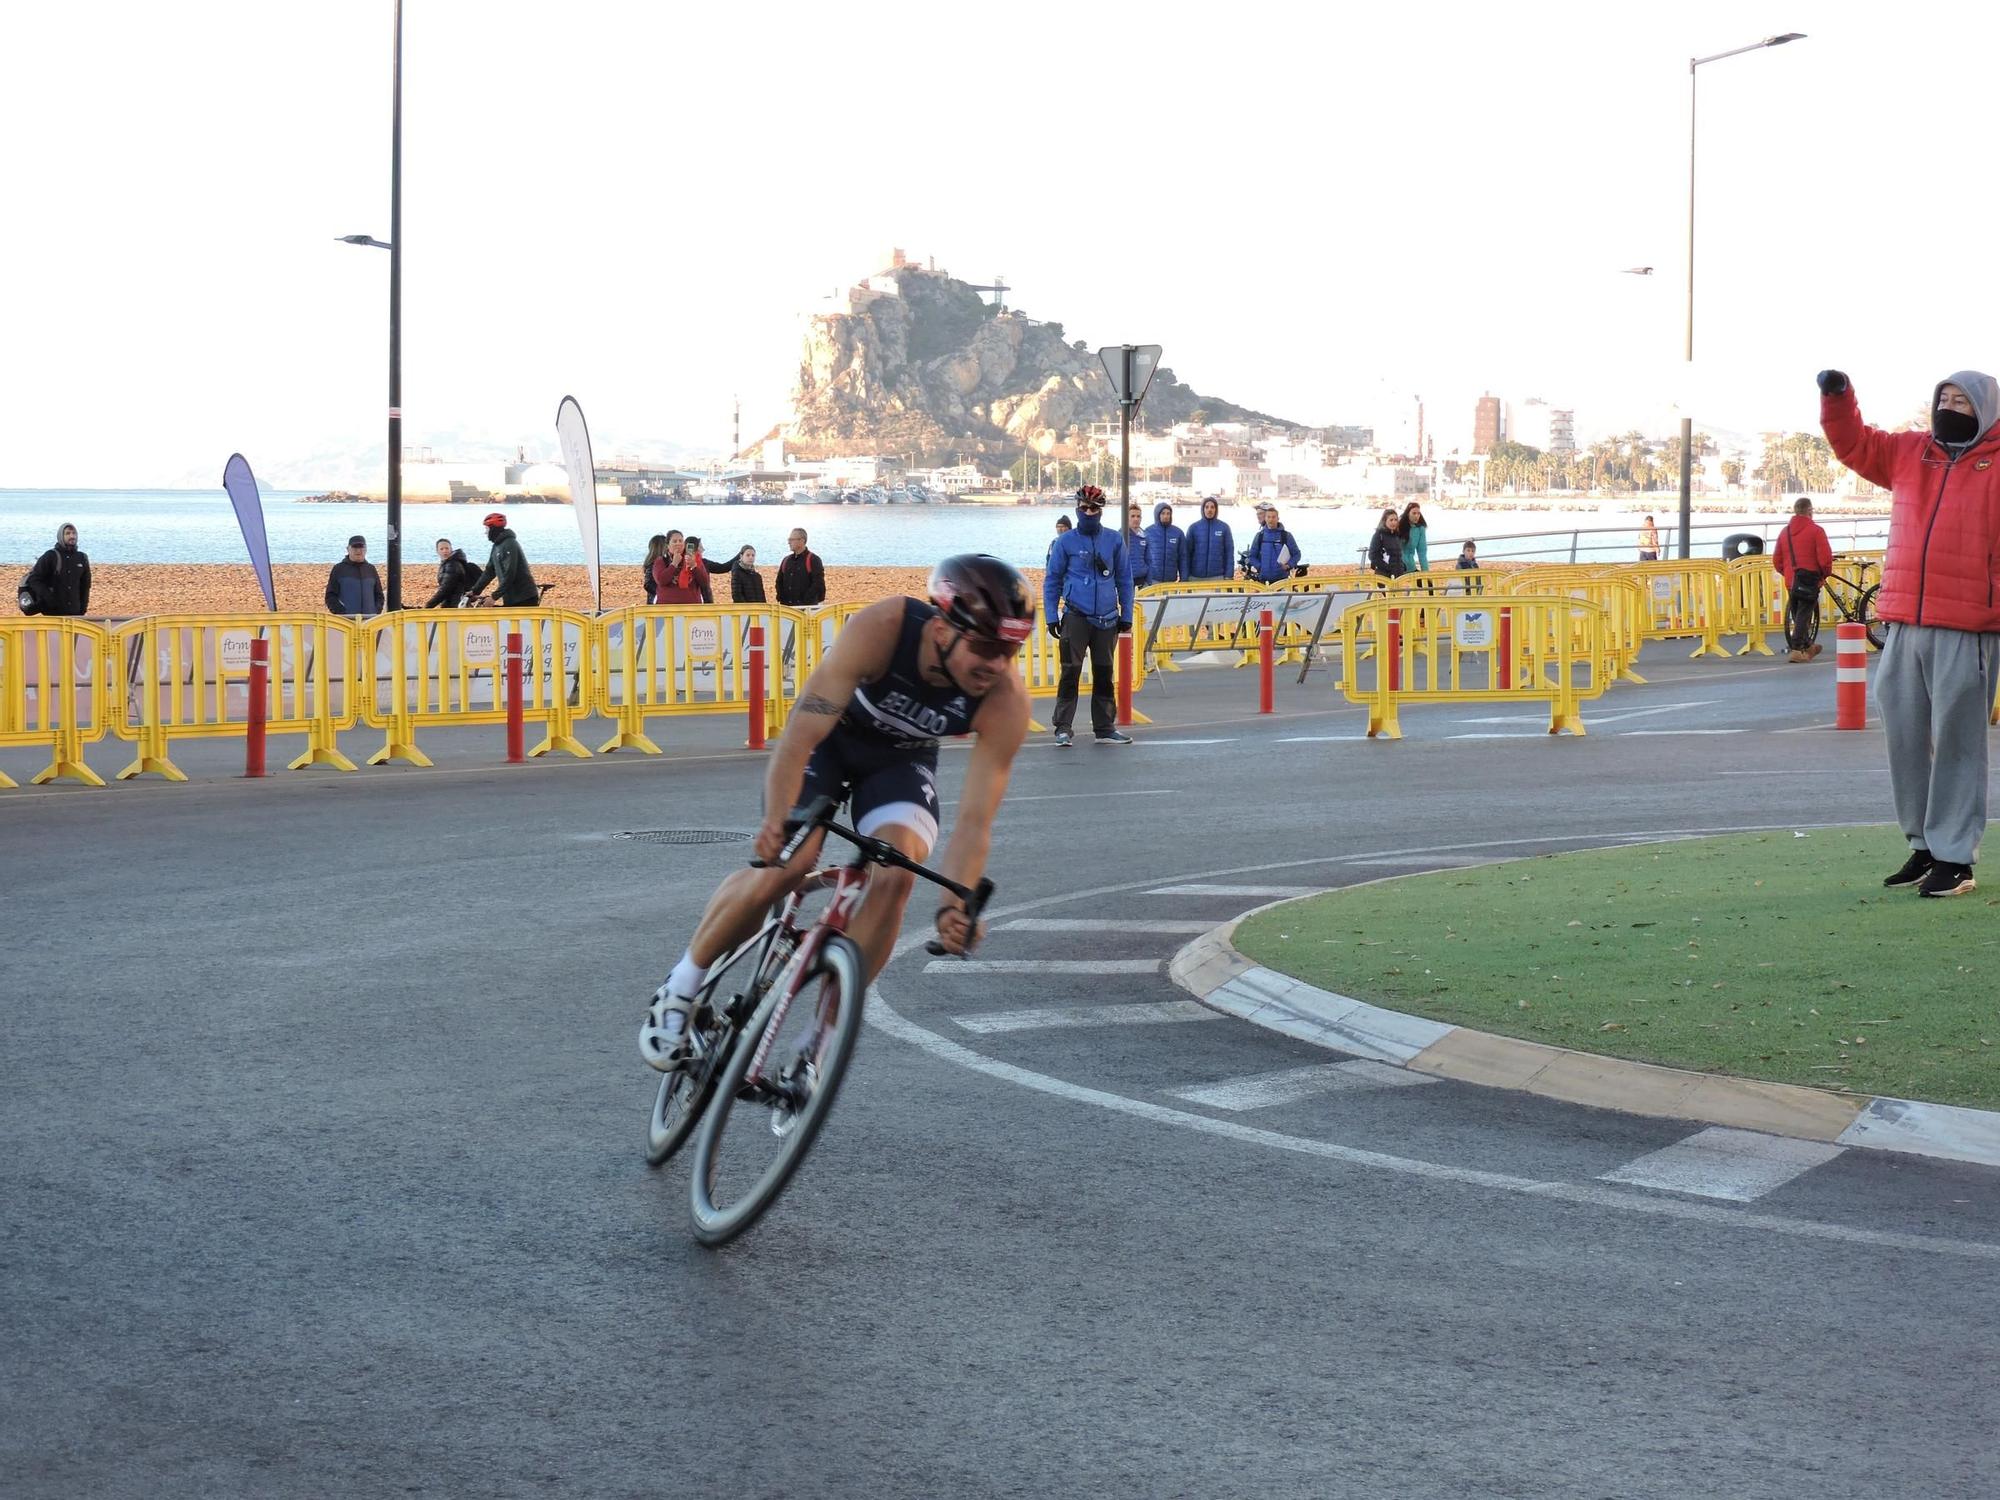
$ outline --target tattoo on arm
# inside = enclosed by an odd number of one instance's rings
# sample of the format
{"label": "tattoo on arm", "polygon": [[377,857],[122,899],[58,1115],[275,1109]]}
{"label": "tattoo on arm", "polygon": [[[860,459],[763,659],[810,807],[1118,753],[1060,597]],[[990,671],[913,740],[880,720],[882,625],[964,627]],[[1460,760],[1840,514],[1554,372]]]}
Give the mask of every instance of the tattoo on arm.
{"label": "tattoo on arm", "polygon": [[794,704],[794,710],[803,713],[837,717],[844,713],[844,706],[836,704],[815,694],[807,694]]}

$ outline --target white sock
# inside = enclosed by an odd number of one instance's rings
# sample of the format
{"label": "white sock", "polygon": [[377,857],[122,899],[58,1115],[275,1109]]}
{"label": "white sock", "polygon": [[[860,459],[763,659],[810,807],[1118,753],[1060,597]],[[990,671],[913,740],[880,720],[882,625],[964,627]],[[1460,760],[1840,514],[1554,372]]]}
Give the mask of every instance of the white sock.
{"label": "white sock", "polygon": [[709,966],[694,963],[690,949],[685,952],[668,977],[667,984],[671,993],[685,997],[691,997],[696,994],[706,977]]}

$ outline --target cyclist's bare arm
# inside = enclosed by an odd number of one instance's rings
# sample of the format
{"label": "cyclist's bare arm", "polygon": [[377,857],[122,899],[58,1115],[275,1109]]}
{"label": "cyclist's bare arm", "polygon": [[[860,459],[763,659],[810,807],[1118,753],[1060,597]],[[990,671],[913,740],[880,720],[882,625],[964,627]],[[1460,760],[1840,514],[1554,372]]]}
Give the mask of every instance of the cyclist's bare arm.
{"label": "cyclist's bare arm", "polygon": [[[1030,719],[1028,694],[1019,677],[1010,674],[985,698],[971,726],[976,736],[951,836],[940,865],[941,872],[963,887],[973,887],[984,873],[991,846],[993,824],[1007,788],[1015,756],[1024,741]],[[935,920],[941,941],[949,951],[964,952],[977,941],[957,897],[945,893]]]}
{"label": "cyclist's bare arm", "polygon": [[797,804],[807,764],[814,750],[835,728],[860,684],[882,674],[892,659],[903,617],[903,600],[894,597],[872,604],[852,617],[802,687],[773,750],[766,775],[764,820],[754,847],[759,859],[775,859],[785,844],[784,818]]}

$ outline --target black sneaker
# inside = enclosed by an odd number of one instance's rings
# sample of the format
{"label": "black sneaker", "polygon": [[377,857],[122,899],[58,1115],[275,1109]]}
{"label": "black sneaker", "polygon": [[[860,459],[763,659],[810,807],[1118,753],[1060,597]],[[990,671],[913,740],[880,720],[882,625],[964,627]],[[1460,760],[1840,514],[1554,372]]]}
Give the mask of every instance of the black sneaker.
{"label": "black sneaker", "polygon": [[1933,863],[1918,885],[1919,896],[1940,898],[1956,896],[1972,892],[1977,888],[1971,866],[1940,861]]}
{"label": "black sneaker", "polygon": [[1054,740],[1056,748],[1070,748],[1073,742],[1072,731],[1059,729],[1054,732]]}
{"label": "black sneaker", "polygon": [[1096,742],[1100,745],[1128,745],[1134,743],[1132,737],[1115,729],[1106,733],[1096,735]]}
{"label": "black sneaker", "polygon": [[1915,885],[1933,868],[1933,860],[1928,851],[1923,849],[1913,849],[1907,861],[1893,874],[1883,880],[1884,887],[1893,889]]}

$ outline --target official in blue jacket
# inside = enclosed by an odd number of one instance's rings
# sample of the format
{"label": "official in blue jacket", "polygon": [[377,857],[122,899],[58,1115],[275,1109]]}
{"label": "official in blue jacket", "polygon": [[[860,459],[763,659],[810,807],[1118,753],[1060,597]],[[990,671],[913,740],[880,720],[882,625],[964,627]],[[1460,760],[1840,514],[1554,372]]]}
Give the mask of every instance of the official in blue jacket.
{"label": "official in blue jacket", "polygon": [[1202,500],[1201,516],[1186,532],[1184,577],[1189,580],[1216,578],[1227,580],[1233,577],[1236,557],[1231,528],[1219,518],[1219,500],[1212,497]]}
{"label": "official in blue jacket", "polygon": [[1186,547],[1185,534],[1173,524],[1173,513],[1171,504],[1163,502],[1154,507],[1154,523],[1143,532],[1149,583],[1153,585],[1178,582],[1187,577],[1185,565]]}
{"label": "official in blue jacket", "polygon": [[1120,539],[1126,551],[1135,590],[1158,580],[1151,575],[1144,533],[1141,508],[1134,503],[1127,508],[1126,528]]}
{"label": "official in blue jacket", "polygon": [[1249,547],[1251,578],[1263,583],[1272,584],[1288,579],[1304,566],[1303,556],[1293,535],[1281,526],[1276,508],[1267,509],[1264,525],[1251,540]]}
{"label": "official in blue jacket", "polygon": [[1133,592],[1131,562],[1120,533],[1102,527],[1105,497],[1100,487],[1086,485],[1076,492],[1076,529],[1058,536],[1050,551],[1044,586],[1046,626],[1061,642],[1062,666],[1052,723],[1057,747],[1070,747],[1082,665],[1087,651],[1093,674],[1091,708],[1093,727],[1098,744],[1131,744],[1131,738],[1116,728],[1113,653],[1118,634],[1132,630]]}

